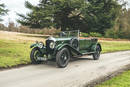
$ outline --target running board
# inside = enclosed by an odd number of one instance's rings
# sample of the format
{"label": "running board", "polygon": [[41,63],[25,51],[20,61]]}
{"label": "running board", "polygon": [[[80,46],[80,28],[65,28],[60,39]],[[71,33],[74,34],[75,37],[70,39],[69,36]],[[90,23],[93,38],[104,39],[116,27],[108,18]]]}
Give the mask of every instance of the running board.
{"label": "running board", "polygon": [[89,52],[85,53],[82,53],[82,55],[89,55],[95,53],[93,52]]}

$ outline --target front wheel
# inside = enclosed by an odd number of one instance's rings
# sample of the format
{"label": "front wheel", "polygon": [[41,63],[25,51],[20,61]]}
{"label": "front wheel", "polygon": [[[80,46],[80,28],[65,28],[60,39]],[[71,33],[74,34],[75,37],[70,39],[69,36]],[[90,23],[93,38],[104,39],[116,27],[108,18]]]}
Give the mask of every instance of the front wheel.
{"label": "front wheel", "polygon": [[97,60],[101,57],[100,56],[101,49],[99,45],[96,46],[96,51],[93,55],[93,59],[96,60]]}
{"label": "front wheel", "polygon": [[58,67],[60,68],[64,68],[68,65],[70,58],[70,54],[68,49],[66,48],[64,48],[58,52],[56,56],[56,62]]}
{"label": "front wheel", "polygon": [[39,64],[43,61],[39,61],[38,58],[39,57],[43,57],[43,56],[40,52],[38,48],[33,48],[30,54],[30,57],[32,64]]}

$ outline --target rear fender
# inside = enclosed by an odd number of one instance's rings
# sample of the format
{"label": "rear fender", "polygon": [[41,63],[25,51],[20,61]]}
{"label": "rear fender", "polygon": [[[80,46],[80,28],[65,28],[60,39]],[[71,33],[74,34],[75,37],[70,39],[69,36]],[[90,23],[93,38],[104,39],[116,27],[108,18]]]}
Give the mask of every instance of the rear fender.
{"label": "rear fender", "polygon": [[97,51],[96,50],[97,45],[99,45],[101,49],[102,52],[102,48],[100,43],[97,43],[91,46],[91,51],[93,52]]}
{"label": "rear fender", "polygon": [[100,51],[102,51],[102,48],[100,43],[97,43],[97,45],[99,45],[101,49]]}
{"label": "rear fender", "polygon": [[102,51],[102,48],[100,43],[97,43],[91,47],[92,52],[93,51],[97,51],[96,50],[97,45],[99,45],[101,49],[100,51]]}

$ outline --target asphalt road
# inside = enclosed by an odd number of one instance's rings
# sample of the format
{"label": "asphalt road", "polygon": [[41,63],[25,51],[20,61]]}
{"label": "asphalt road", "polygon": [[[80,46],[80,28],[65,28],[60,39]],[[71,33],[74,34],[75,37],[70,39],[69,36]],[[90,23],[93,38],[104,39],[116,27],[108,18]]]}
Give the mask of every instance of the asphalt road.
{"label": "asphalt road", "polygon": [[0,87],[82,87],[87,83],[93,80],[107,75],[122,68],[126,65],[130,64],[130,51],[126,51],[122,52],[118,52],[114,53],[102,54],[100,60],[96,61],[92,60],[92,57],[84,56],[83,58],[79,59],[76,60],[69,63],[68,67],[63,69],[55,67],[55,63],[51,62],[47,63],[49,64],[34,65],[30,65],[28,66],[10,70],[0,71]]}

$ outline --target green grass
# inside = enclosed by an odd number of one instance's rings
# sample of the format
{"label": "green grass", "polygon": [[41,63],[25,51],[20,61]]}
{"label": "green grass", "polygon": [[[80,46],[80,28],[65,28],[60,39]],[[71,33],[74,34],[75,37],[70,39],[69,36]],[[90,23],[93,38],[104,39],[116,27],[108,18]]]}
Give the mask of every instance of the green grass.
{"label": "green grass", "polygon": [[122,74],[116,77],[112,78],[112,79],[105,82],[100,85],[96,86],[97,87],[130,87],[130,71],[127,71]]}
{"label": "green grass", "polygon": [[[29,57],[31,49],[29,48],[31,44],[30,42],[15,41],[9,40],[0,40],[0,68],[6,68],[15,66],[23,64],[29,64],[30,62],[30,57]],[[130,50],[130,42],[126,41],[122,41],[118,42],[112,41],[113,42],[109,41],[100,41],[102,45],[103,51],[103,53],[110,52],[125,50]]]}
{"label": "green grass", "polygon": [[[96,86],[97,87],[130,87],[130,71],[127,71],[122,74],[114,78],[112,78],[112,79],[105,82],[100,85]],[[103,51],[101,52],[103,53],[112,52],[119,51],[130,50],[130,42],[128,41],[101,41]]]}
{"label": "green grass", "polygon": [[102,53],[114,52],[119,51],[130,50],[130,41],[100,41],[100,42],[102,46],[102,51],[103,49]]}
{"label": "green grass", "polygon": [[22,64],[26,64],[30,63],[29,54],[30,50],[29,46],[30,44],[29,43],[21,42],[14,41],[4,40],[0,40],[0,66],[1,68],[5,68],[14,66]]}

